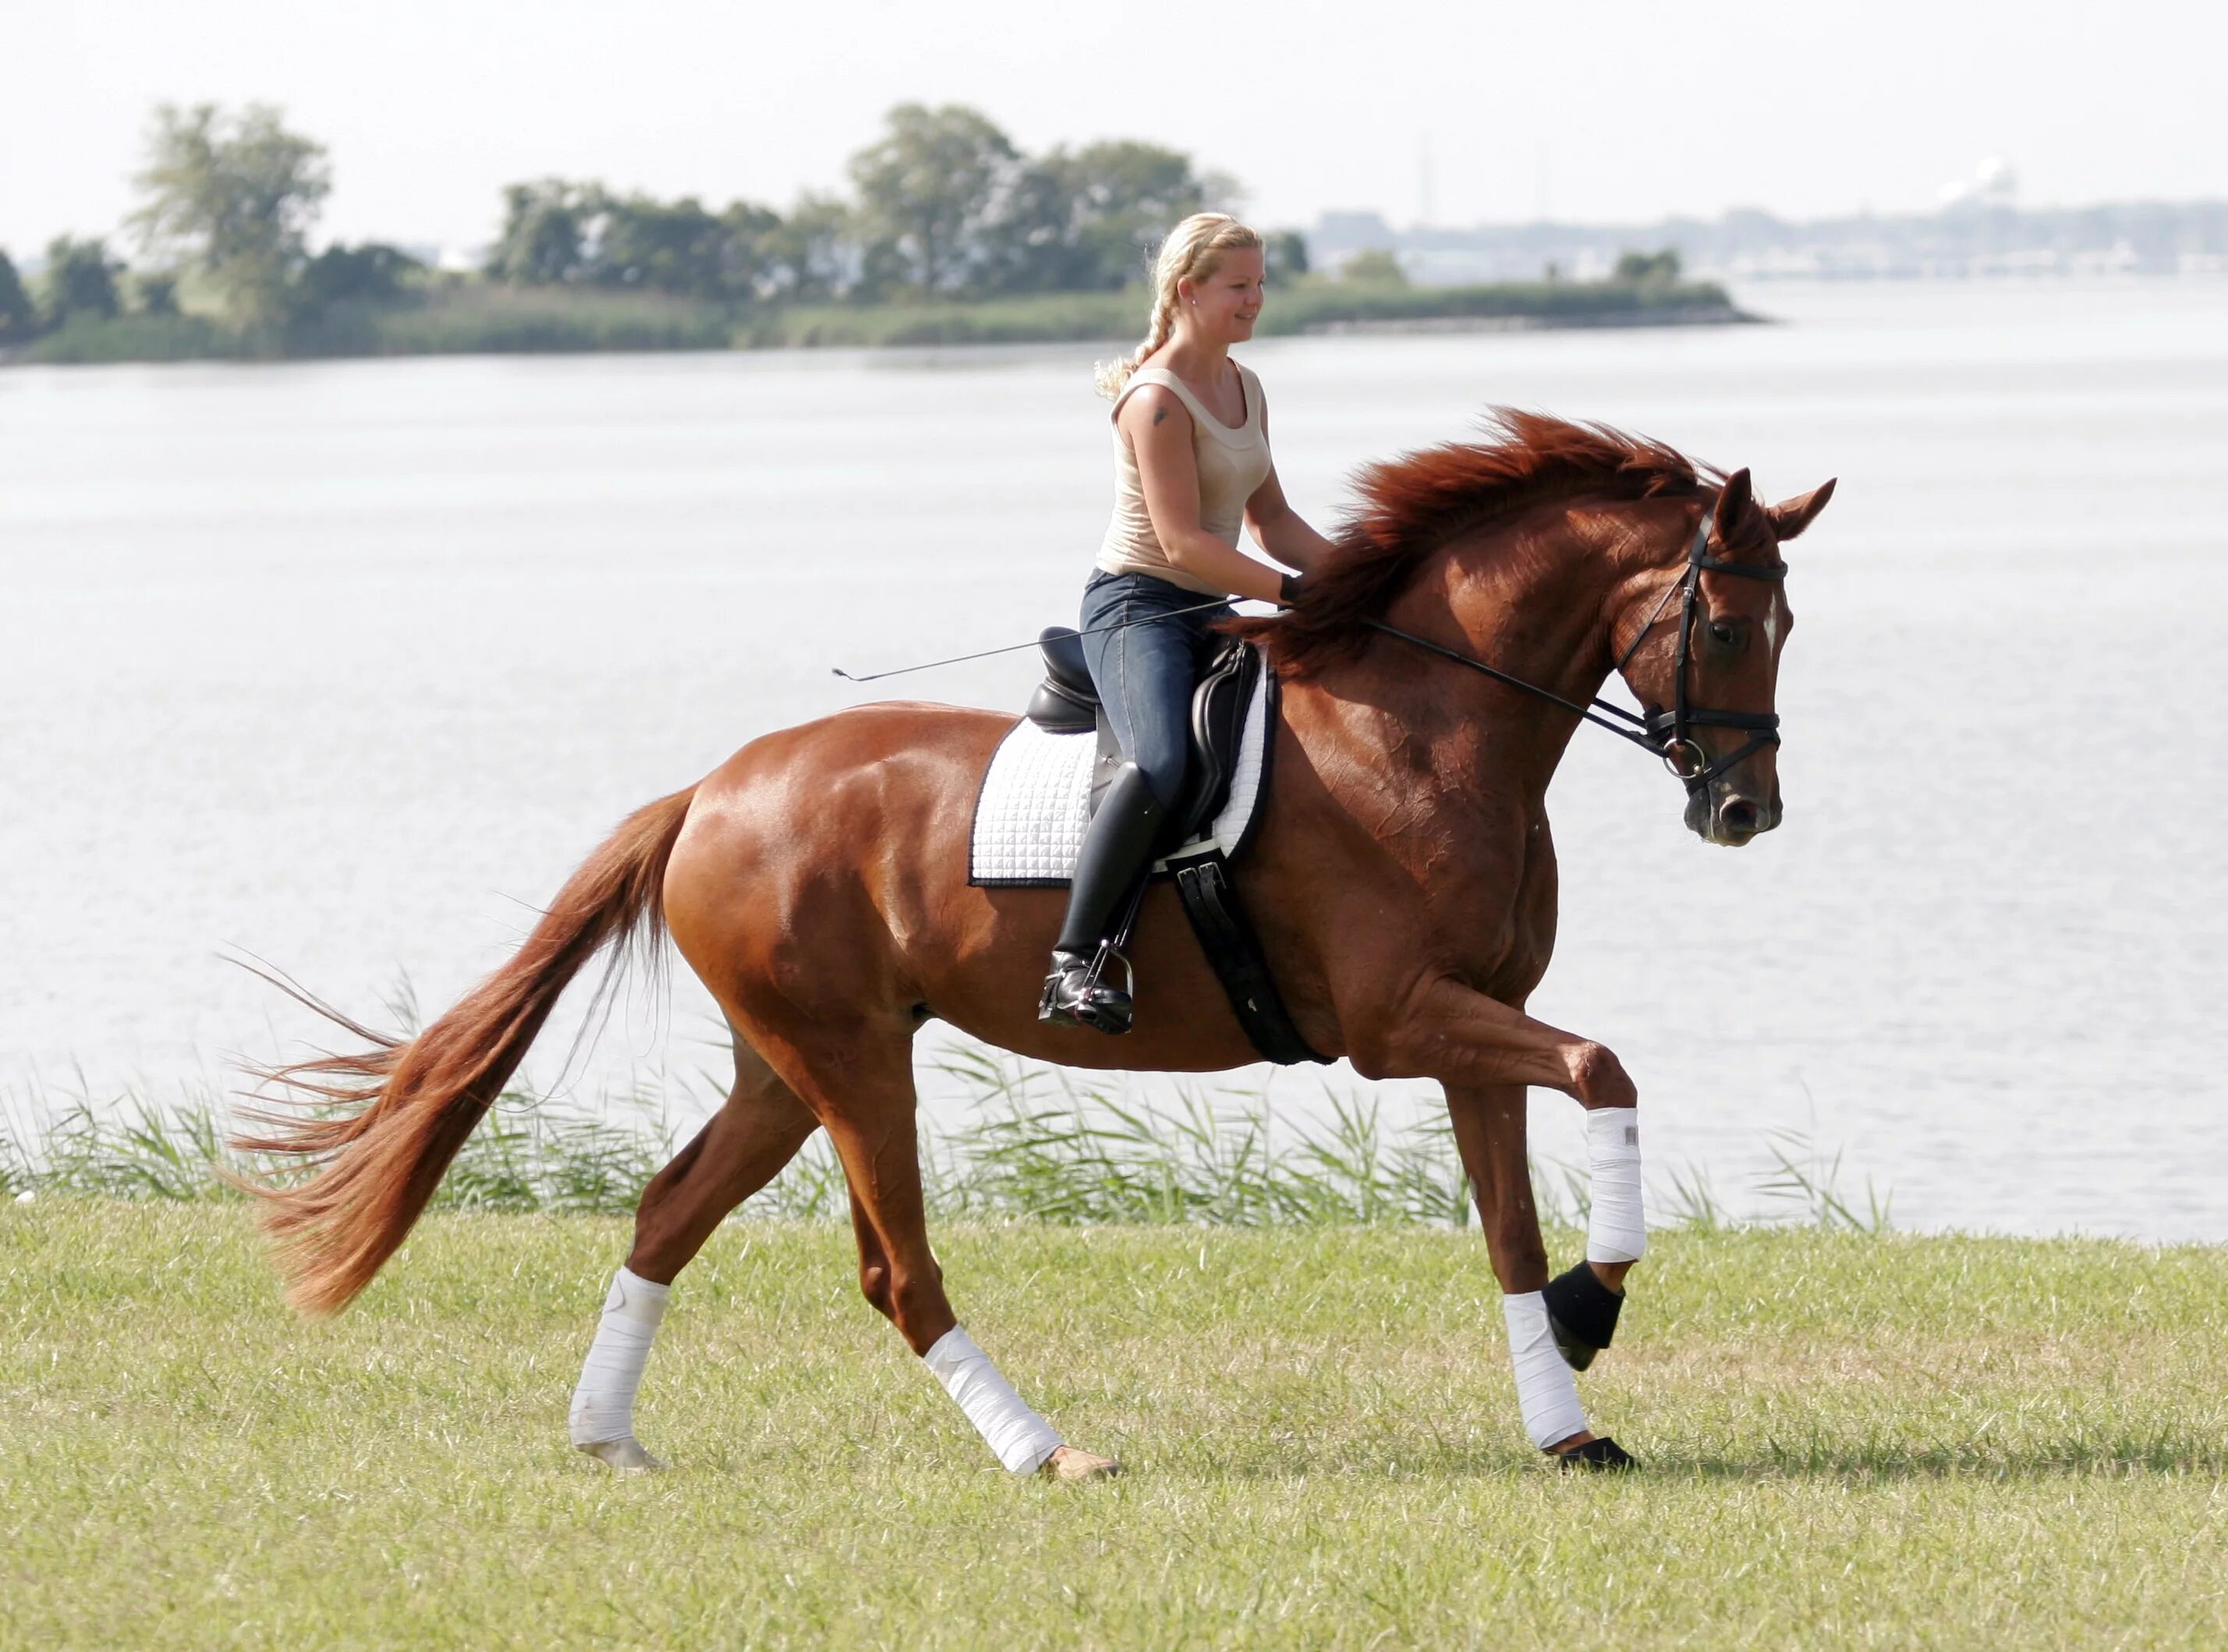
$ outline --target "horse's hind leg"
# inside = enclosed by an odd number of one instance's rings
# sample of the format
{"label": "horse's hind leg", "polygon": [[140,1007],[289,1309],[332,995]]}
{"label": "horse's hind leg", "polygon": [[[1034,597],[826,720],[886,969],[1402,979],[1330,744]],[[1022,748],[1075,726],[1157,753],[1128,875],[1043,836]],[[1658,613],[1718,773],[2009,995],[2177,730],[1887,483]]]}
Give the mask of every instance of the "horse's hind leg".
{"label": "horse's hind leg", "polygon": [[862,1030],[810,1051],[792,1046],[775,1053],[803,1095],[825,1123],[849,1183],[862,1292],[893,1324],[950,1393],[1007,1469],[1020,1475],[1043,1470],[1061,1479],[1085,1479],[1115,1472],[1114,1462],[1066,1445],[1047,1421],[1024,1402],[957,1322],[944,1291],[941,1268],[929,1244],[920,1171],[910,1036]]}
{"label": "horse's hind leg", "polygon": [[792,1159],[819,1124],[810,1110],[744,1038],[734,1038],[736,1080],[727,1100],[691,1142],[647,1184],[637,1209],[635,1243],[626,1263],[631,1272],[645,1279],[669,1285],[729,1213],[770,1183]]}
{"label": "horse's hind leg", "polygon": [[737,1080],[727,1100],[692,1141],[647,1185],[638,1207],[635,1241],[625,1265],[615,1278],[572,1403],[569,1426],[574,1446],[624,1472],[663,1466],[637,1443],[632,1428],[632,1405],[673,1279],[728,1214],[781,1172],[817,1126],[810,1110],[739,1036],[734,1041]]}

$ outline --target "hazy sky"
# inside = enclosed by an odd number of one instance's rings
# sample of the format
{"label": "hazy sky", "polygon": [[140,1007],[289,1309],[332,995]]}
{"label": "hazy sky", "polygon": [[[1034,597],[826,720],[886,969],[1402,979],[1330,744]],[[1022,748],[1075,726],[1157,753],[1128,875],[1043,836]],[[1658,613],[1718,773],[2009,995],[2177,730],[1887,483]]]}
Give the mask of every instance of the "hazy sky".
{"label": "hazy sky", "polygon": [[1374,207],[1401,224],[1418,217],[1428,153],[1433,218],[1450,225],[1527,219],[1638,220],[1753,204],[1790,216],[1923,207],[1988,155],[2007,156],[2031,204],[2228,195],[2228,8],[2139,0],[2084,6],[1877,0],[1860,5],[1456,0],[1207,0],[1207,3],[896,3],[887,0],[771,6],[703,0],[387,0],[376,6],[318,0],[75,0],[40,6],[16,0],[0,38],[0,244],[21,256],[60,231],[112,232],[127,207],[149,111],[157,100],[273,101],[330,149],[336,182],[323,225],[330,235],[460,245],[488,239],[505,182],[554,174],[722,203],[738,195],[783,205],[802,187],[840,187],[843,162],[900,99],[974,104],[1029,150],[1104,137],[1142,137],[1181,147],[1248,186],[1250,214],[1264,225],[1309,224],[1325,207]]}

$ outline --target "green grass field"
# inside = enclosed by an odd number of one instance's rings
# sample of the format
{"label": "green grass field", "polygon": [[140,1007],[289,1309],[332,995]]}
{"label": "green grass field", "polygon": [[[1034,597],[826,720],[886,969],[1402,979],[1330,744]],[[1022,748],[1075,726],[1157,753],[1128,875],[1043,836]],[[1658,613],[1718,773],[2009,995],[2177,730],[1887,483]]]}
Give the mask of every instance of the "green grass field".
{"label": "green grass field", "polygon": [[567,1448],[568,1391],[627,1225],[611,1217],[438,1214],[343,1319],[309,1325],[287,1315],[240,1203],[144,1204],[42,1196],[0,1207],[0,1636],[10,1647],[730,1645],[1015,1646],[2186,1646],[2228,1644],[2228,1251],[1758,1230],[1665,1234],[1643,1266],[1617,1346],[1581,1383],[1597,1419],[1642,1456],[1637,1477],[1575,1478],[1541,1469],[1518,1432],[1492,1279],[1475,1229],[953,1227],[938,1232],[954,1296],[976,1335],[1075,1441],[1124,1457],[1122,1480],[1076,1488],[1005,1477],[918,1362],[854,1292],[848,1233],[835,1225],[730,1222],[679,1284],[637,1419],[675,1472],[621,1482]]}

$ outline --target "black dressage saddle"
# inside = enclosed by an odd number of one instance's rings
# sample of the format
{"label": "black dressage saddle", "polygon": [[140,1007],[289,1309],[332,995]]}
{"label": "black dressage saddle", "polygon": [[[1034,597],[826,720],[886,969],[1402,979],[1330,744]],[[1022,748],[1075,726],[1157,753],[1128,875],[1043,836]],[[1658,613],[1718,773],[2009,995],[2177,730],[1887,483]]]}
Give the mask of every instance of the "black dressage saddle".
{"label": "black dressage saddle", "polygon": [[[1190,762],[1184,794],[1171,813],[1171,828],[1159,846],[1162,852],[1191,841],[1211,826],[1228,800],[1246,712],[1263,665],[1258,649],[1238,638],[1209,638],[1190,710]],[[1047,673],[1026,707],[1028,718],[1049,732],[1072,734],[1096,731],[1098,745],[1091,800],[1093,812],[1123,758],[1092,683],[1077,630],[1050,626],[1039,637]]]}

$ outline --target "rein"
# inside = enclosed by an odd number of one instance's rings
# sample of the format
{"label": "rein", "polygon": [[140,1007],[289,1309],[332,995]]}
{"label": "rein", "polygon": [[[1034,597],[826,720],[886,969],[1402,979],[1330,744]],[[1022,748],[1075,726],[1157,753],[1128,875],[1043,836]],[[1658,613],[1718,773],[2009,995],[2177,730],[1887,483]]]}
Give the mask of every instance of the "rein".
{"label": "rein", "polygon": [[[1470,655],[1375,619],[1363,622],[1368,628],[1551,703],[1648,751],[1695,794],[1757,750],[1780,743],[1778,715],[1695,706],[1688,698],[1687,683],[1700,576],[1705,571],[1775,582],[1785,578],[1785,564],[1757,566],[1708,557],[1706,547],[1715,520],[1713,511],[1705,513],[1690,546],[1684,574],[1663,592],[1649,617],[1612,667],[1620,674],[1656,624],[1674,590],[1681,593],[1673,709],[1636,713],[1598,697],[1584,705]],[[1691,731],[1699,726],[1752,730],[1751,737],[1734,753],[1713,763]]]}

